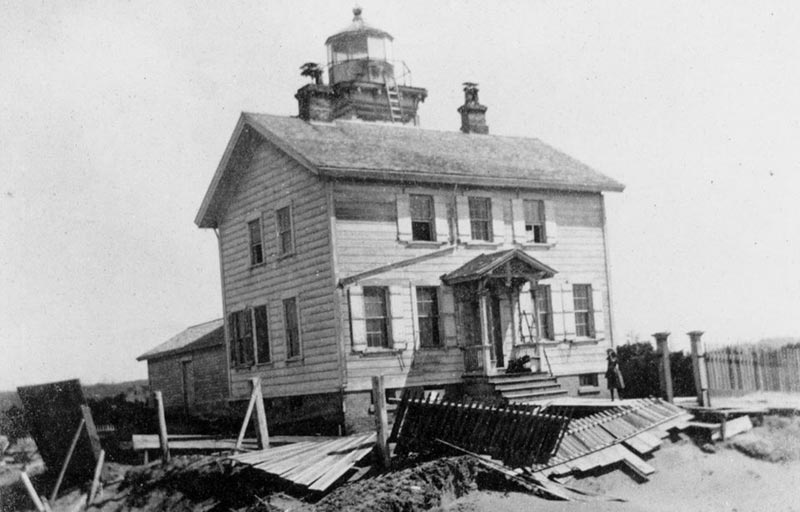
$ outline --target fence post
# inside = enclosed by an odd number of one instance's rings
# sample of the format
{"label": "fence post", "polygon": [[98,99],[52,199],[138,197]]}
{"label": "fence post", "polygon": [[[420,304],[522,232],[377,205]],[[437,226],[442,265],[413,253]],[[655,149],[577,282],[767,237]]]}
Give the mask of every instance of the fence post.
{"label": "fence post", "polygon": [[659,367],[659,374],[661,390],[664,396],[669,402],[673,402],[673,391],[671,371],[670,360],[670,355],[668,343],[669,332],[659,332],[652,335],[656,338],[657,347],[657,351],[661,356],[661,363]]}
{"label": "fence post", "polygon": [[166,425],[164,405],[162,391],[155,391],[155,397],[157,405],[157,412],[159,424],[159,436],[162,452],[162,463],[165,464],[170,460],[170,456],[168,442],[167,425]]}
{"label": "fence post", "polygon": [[376,427],[377,433],[377,445],[381,459],[381,463],[385,469],[390,467],[390,455],[388,445],[388,435],[389,437],[384,379],[383,375],[372,377],[372,388]]}
{"label": "fence post", "polygon": [[701,407],[709,407],[710,403],[706,354],[701,338],[704,331],[695,330],[688,333],[690,338],[692,363],[696,392],[698,403]]}

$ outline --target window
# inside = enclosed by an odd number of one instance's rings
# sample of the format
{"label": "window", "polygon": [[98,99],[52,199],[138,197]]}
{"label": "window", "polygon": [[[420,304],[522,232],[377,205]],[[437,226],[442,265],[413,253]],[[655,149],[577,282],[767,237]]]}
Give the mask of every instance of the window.
{"label": "window", "polygon": [[537,318],[536,317],[537,330],[537,334],[540,339],[554,340],[552,314],[552,309],[550,295],[550,286],[538,286],[533,289],[533,295],[535,303]]}
{"label": "window", "polygon": [[492,234],[491,231],[491,199],[480,197],[469,197],[468,199],[471,230],[471,239],[478,240],[491,241]]}
{"label": "window", "polygon": [[579,374],[579,386],[584,387],[599,387],[598,374],[594,373],[590,373],[588,374]]}
{"label": "window", "polygon": [[292,232],[292,225],[291,206],[287,206],[277,210],[276,214],[277,216],[278,242],[279,254],[284,255],[292,253],[294,250]]}
{"label": "window", "polygon": [[269,343],[268,320],[267,310],[266,306],[259,306],[253,309],[253,317],[256,337],[255,341],[256,355],[256,363],[268,363],[271,359]]}
{"label": "window", "polygon": [[263,250],[261,226],[261,222],[259,218],[248,223],[249,236],[250,242],[250,260],[251,266],[257,265],[263,263],[264,259]]}
{"label": "window", "polygon": [[266,305],[234,312],[229,315],[229,323],[231,363],[232,367],[249,366],[255,363],[265,363],[270,361],[268,326]]}
{"label": "window", "polygon": [[287,359],[298,358],[301,354],[299,326],[299,322],[297,309],[296,298],[284,299],[283,303],[285,326],[285,330],[287,353]]}
{"label": "window", "polygon": [[410,211],[412,227],[412,240],[419,241],[435,241],[434,218],[433,196],[428,195],[410,195]]}
{"label": "window", "polygon": [[440,347],[438,297],[436,287],[419,287],[416,289],[417,299],[417,307],[419,327],[420,347]]}
{"label": "window", "polygon": [[525,230],[526,240],[532,241],[536,243],[545,243],[546,239],[545,232],[545,223],[544,202],[540,200],[524,200]]}
{"label": "window", "polygon": [[592,295],[591,285],[579,284],[574,284],[573,289],[574,307],[576,335],[580,337],[594,337]]}
{"label": "window", "polygon": [[366,326],[367,347],[386,348],[390,347],[388,332],[387,303],[387,289],[383,287],[364,287],[363,290]]}

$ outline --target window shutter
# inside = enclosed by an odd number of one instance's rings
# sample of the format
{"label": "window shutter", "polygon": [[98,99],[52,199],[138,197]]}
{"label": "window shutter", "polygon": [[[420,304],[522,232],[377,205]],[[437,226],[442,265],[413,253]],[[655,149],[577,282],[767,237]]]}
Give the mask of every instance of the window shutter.
{"label": "window shutter", "polygon": [[434,204],[435,224],[436,240],[439,242],[449,242],[450,236],[450,232],[447,211],[448,202],[446,197],[435,195],[433,198]]}
{"label": "window shutter", "polygon": [[507,201],[500,199],[494,198],[491,200],[492,212],[492,232],[494,243],[502,244],[505,243],[506,233],[506,225],[504,215],[504,203]]}
{"label": "window shutter", "polygon": [[407,287],[399,286],[389,286],[388,309],[390,317],[390,346],[394,348],[413,348],[413,321],[410,309],[410,291]]}
{"label": "window shutter", "polygon": [[545,216],[545,234],[546,238],[545,241],[550,244],[556,243],[557,239],[557,228],[555,206],[554,202],[549,200],[544,202]]}
{"label": "window shutter", "polygon": [[471,239],[471,228],[469,212],[469,204],[468,197],[464,196],[459,196],[456,199],[457,215],[458,240],[461,242],[469,242]]}
{"label": "window shutter", "polygon": [[367,347],[366,326],[363,291],[360,286],[351,286],[348,290],[348,294],[350,314],[351,342],[353,351],[358,352],[364,351]]}
{"label": "window shutter", "polygon": [[236,348],[236,342],[237,336],[236,332],[237,318],[236,313],[230,313],[228,316],[228,338],[229,348],[230,366],[233,367],[237,365]]}
{"label": "window shutter", "polygon": [[598,283],[592,283],[592,300],[593,312],[594,334],[594,339],[603,339],[605,336],[605,314],[603,304],[604,304],[602,291]]}
{"label": "window shutter", "polygon": [[512,199],[511,203],[512,209],[512,221],[514,241],[518,243],[522,243],[526,242],[525,222],[524,213],[524,204],[523,199]]}
{"label": "window shutter", "polygon": [[410,199],[408,194],[397,194],[396,200],[397,218],[398,240],[407,242],[412,240],[412,228],[410,212]]}
{"label": "window shutter", "polygon": [[561,283],[563,310],[564,337],[569,340],[574,340],[576,335],[573,288],[571,283]]}
{"label": "window shutter", "polygon": [[440,335],[443,346],[448,347],[452,347],[457,346],[457,339],[455,315],[455,302],[452,288],[448,286],[440,286],[438,290],[439,313],[440,331]]}

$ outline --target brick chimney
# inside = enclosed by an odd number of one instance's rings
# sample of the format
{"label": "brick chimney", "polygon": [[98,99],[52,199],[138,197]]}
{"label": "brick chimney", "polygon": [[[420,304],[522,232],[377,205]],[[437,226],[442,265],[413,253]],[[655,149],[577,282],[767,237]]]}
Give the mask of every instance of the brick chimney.
{"label": "brick chimney", "polygon": [[330,122],[333,118],[333,111],[334,95],[331,87],[323,84],[322,79],[322,69],[318,64],[311,62],[307,62],[301,66],[301,75],[310,78],[312,83],[307,84],[299,89],[295,96],[298,101],[299,113],[299,117],[306,121],[321,121]]}
{"label": "brick chimney", "polygon": [[461,116],[461,131],[465,133],[469,133],[488,134],[489,129],[486,123],[485,115],[487,108],[479,103],[477,83],[464,82],[465,103],[457,109]]}

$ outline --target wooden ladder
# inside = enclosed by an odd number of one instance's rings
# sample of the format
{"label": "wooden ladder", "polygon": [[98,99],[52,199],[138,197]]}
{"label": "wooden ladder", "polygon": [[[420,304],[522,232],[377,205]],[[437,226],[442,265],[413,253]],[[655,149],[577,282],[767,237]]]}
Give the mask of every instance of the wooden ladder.
{"label": "wooden ladder", "polygon": [[400,92],[396,82],[394,79],[388,80],[385,79],[385,83],[390,112],[390,117],[392,122],[402,121],[403,114],[400,102]]}

